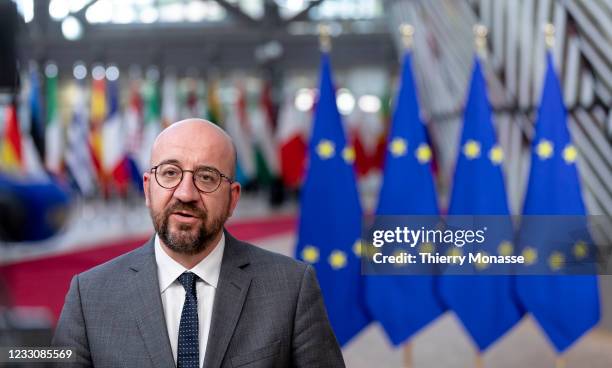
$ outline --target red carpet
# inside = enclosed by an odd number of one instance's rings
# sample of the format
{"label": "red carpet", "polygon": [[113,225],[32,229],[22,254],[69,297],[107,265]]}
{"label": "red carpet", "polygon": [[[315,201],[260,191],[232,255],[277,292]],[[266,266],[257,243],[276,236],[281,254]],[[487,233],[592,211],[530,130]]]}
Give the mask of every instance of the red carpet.
{"label": "red carpet", "polygon": [[[14,306],[42,306],[47,307],[57,321],[71,280],[74,275],[84,271],[138,247],[144,243],[148,238],[139,238],[137,239],[126,239],[113,244],[105,244],[84,250],[28,261],[11,264],[0,268],[0,279],[4,279],[8,287],[10,300]],[[295,218],[291,216],[278,217],[245,221],[228,224],[227,228],[234,236],[242,240],[253,242],[260,238],[291,232],[295,230]]]}

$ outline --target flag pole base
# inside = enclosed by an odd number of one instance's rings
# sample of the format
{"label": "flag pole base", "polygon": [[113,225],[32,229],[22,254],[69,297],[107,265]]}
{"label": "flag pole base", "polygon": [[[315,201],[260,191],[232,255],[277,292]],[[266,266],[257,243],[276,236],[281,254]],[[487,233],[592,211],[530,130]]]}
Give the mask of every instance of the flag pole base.
{"label": "flag pole base", "polygon": [[414,368],[413,351],[413,346],[412,342],[409,342],[405,343],[402,349],[403,355],[403,367],[406,368]]}
{"label": "flag pole base", "polygon": [[558,356],[555,360],[555,368],[566,368],[567,364],[566,360],[564,357]]}
{"label": "flag pole base", "polygon": [[475,368],[484,368],[484,361],[481,353],[477,353],[475,360]]}

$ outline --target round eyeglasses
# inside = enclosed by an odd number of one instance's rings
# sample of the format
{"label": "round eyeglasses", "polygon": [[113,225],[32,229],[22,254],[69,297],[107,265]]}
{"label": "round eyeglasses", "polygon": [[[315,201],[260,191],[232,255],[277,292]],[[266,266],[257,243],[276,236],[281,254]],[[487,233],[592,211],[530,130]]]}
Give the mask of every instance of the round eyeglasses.
{"label": "round eyeglasses", "polygon": [[174,164],[164,163],[153,167],[149,170],[155,173],[155,177],[158,184],[165,189],[175,189],[181,182],[185,172],[191,172],[193,183],[200,192],[209,193],[216,191],[220,186],[222,178],[227,180],[231,185],[234,181],[214,168],[208,167],[202,167],[195,170],[185,170]]}

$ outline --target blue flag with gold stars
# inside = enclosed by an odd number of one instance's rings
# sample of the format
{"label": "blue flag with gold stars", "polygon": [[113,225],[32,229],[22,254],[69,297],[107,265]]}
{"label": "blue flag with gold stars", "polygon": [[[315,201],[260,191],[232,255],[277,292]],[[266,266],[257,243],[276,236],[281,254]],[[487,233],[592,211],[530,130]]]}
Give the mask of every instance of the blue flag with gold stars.
{"label": "blue flag with gold stars", "polygon": [[359,256],[362,213],[352,163],[354,159],[354,150],[347,144],[344,130],[336,103],[335,90],[332,79],[329,55],[325,52],[322,56],[319,95],[309,147],[309,163],[301,193],[298,238],[296,256],[315,267],[330,321],[340,344],[344,345],[371,321],[365,306]]}
{"label": "blue flag with gold stars", "polygon": [[[590,275],[557,275],[553,272],[562,272],[564,264],[580,260],[585,257],[587,248],[581,245],[591,239],[577,239],[574,247],[567,249],[556,249],[551,236],[560,229],[549,229],[539,228],[532,232],[524,226],[521,230],[520,242],[527,267],[544,263],[550,274],[546,276],[518,276],[517,281],[517,290],[520,301],[530,313],[532,313],[557,350],[562,352],[598,322],[600,313],[598,292],[597,277]],[[564,106],[560,84],[555,73],[552,57],[549,52],[547,56],[547,68],[532,148],[530,175],[523,210],[524,215],[580,216],[585,215],[576,165],[577,150],[572,143],[567,125],[567,114]]]}
{"label": "blue flag with gold stars", "polygon": [[[413,78],[411,57],[410,53],[405,53],[399,91],[395,106],[395,111],[389,133],[382,186],[380,192],[376,215],[438,215],[438,209],[435,189],[431,169],[432,150],[428,143],[424,124],[421,121],[415,85]],[[376,275],[366,277],[366,296],[369,310],[375,319],[380,322],[392,343],[397,346],[405,341],[444,312],[439,299],[435,292],[435,277],[428,275]]]}
{"label": "blue flag with gold stars", "polygon": [[[491,110],[480,60],[476,56],[464,117],[464,125],[460,143],[448,215],[493,215],[501,217],[494,223],[488,222],[489,232],[486,245],[477,251],[490,255],[511,255],[513,251],[512,241],[513,237],[512,223],[510,219],[502,170],[503,152],[497,141],[494,129]],[[440,281],[440,290],[442,298],[448,307],[453,310],[473,339],[480,351],[484,350],[507,332],[521,317],[521,313],[513,296],[512,276],[477,274],[486,271],[475,264],[475,274],[467,275],[444,275]],[[451,252],[461,252],[461,248],[451,248]],[[498,227],[491,230],[491,226]]]}

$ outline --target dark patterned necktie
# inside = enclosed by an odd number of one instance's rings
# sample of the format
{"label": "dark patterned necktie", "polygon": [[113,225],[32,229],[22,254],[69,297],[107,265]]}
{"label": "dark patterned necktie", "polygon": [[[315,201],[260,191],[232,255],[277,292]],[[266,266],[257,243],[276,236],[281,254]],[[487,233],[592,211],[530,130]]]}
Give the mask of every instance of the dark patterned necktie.
{"label": "dark patterned necktie", "polygon": [[199,328],[197,309],[196,281],[198,277],[194,274],[190,272],[185,272],[178,277],[178,281],[182,284],[186,292],[184,305],[182,311],[179,328],[178,345],[177,368],[198,368],[199,362],[199,349],[198,332]]}

